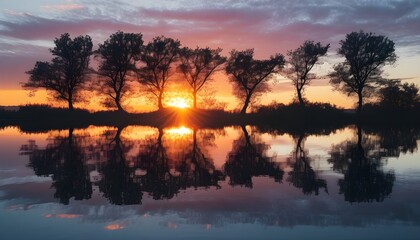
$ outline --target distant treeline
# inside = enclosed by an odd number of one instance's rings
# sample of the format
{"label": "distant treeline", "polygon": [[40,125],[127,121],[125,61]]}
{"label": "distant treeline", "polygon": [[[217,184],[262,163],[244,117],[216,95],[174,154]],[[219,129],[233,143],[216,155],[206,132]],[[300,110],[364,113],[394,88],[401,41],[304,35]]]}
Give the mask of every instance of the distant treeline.
{"label": "distant treeline", "polygon": [[[163,97],[170,81],[184,81],[189,85],[193,100],[193,108],[198,109],[197,96],[203,93],[203,88],[210,83],[217,71],[224,71],[234,88],[233,94],[244,104],[240,113],[245,114],[250,105],[269,90],[268,82],[275,74],[280,74],[290,79],[296,91],[296,102],[301,106],[307,105],[308,101],[304,95],[305,89],[313,80],[322,77],[310,72],[315,65],[321,63],[321,58],[325,57],[330,46],[308,40],[295,49],[288,51],[286,57],[278,52],[268,59],[254,59],[254,49],[240,51],[233,49],[228,57],[221,56],[221,49],[182,47],[180,41],[162,36],[156,37],[145,45],[141,33],[126,33],[119,31],[112,35],[94,51],[90,36],[79,36],[73,39],[67,32],[54,40],[55,47],[50,50],[54,58],[48,62],[36,62],[34,68],[28,71],[29,79],[22,86],[26,89],[35,90],[41,88],[48,90],[56,101],[67,101],[69,109],[73,109],[73,105],[83,99],[83,91],[93,91],[104,97],[104,106],[123,112],[122,101],[134,92],[146,91],[155,97],[159,110],[163,109]],[[357,112],[361,111],[366,97],[375,97],[383,107],[398,109],[412,109],[419,106],[418,86],[402,82],[397,79],[386,79],[382,77],[382,66],[395,63],[396,59],[394,42],[386,37],[361,31],[347,34],[339,44],[338,54],[344,57],[344,61],[335,65],[328,76],[335,89],[349,95],[355,95],[358,99]],[[99,64],[96,70],[89,66],[92,55]],[[183,75],[181,79],[171,77],[176,73]]]}
{"label": "distant treeline", "polygon": [[387,127],[420,126],[420,107],[412,109],[393,109],[367,104],[362,112],[358,113],[352,110],[338,109],[329,104],[309,103],[302,107],[298,102],[290,105],[275,104],[277,105],[262,106],[252,113],[244,115],[240,113],[227,112],[219,110],[185,109],[181,111],[171,108],[166,108],[160,111],[144,113],[129,113],[122,111],[101,111],[92,113],[86,110],[80,109],[69,110],[64,108],[52,108],[46,105],[33,105],[23,106],[17,111],[0,110],[0,129],[10,126],[15,126],[25,132],[47,132],[53,129],[57,130],[71,128],[86,128],[91,125],[100,126],[122,127],[132,125],[140,125],[161,128],[183,125],[193,128],[222,128],[228,126],[242,126],[249,125],[256,126],[261,129],[274,129],[280,132],[298,132],[304,129],[309,132],[315,132],[321,129],[339,129],[350,125],[361,124],[365,126],[382,126]]}

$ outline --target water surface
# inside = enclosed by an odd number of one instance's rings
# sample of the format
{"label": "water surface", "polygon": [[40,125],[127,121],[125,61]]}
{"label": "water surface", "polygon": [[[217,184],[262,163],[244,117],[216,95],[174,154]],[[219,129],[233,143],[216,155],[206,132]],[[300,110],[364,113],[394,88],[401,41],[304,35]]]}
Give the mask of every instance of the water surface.
{"label": "water surface", "polygon": [[122,128],[92,126],[86,129],[67,129],[36,133],[25,133],[16,128],[0,129],[0,215],[2,239],[189,239],[205,238],[212,239],[291,239],[361,239],[416,239],[420,234],[420,154],[418,150],[420,131],[414,128],[367,128],[356,126],[333,130],[283,132],[279,130],[249,126],[226,127],[222,129],[197,129],[186,126],[177,126],[160,129],[146,126],[129,126]]}

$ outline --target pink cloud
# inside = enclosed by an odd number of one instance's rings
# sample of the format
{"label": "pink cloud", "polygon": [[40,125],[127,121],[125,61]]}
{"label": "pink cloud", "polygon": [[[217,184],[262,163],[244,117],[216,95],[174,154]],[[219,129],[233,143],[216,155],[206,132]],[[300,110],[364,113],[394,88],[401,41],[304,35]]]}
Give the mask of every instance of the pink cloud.
{"label": "pink cloud", "polygon": [[69,4],[65,4],[49,5],[45,5],[41,6],[41,8],[47,11],[70,11],[74,10],[83,9],[84,7],[83,5],[72,3],[67,3]]}

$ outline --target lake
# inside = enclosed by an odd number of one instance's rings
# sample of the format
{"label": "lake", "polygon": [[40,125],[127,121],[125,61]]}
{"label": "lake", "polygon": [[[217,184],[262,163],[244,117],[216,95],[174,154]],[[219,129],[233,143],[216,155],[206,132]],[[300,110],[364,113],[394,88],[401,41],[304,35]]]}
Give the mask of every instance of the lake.
{"label": "lake", "polygon": [[23,132],[17,127],[7,127],[0,130],[0,215],[2,239],[300,239],[417,239],[420,235],[420,154],[418,150],[420,129],[407,127],[367,127],[351,125],[341,129],[325,129],[289,131],[267,127],[245,126],[232,126],[216,129],[199,129],[186,126],[174,126],[160,129],[146,126],[129,126],[121,127],[91,126],[85,129],[66,129],[37,132]]}

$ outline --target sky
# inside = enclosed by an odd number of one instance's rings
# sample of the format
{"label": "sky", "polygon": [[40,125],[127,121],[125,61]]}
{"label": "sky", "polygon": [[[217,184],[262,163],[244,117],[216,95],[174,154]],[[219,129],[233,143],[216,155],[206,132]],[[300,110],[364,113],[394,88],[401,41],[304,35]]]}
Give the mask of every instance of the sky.
{"label": "sky", "polygon": [[[47,103],[47,94],[41,91],[31,98],[21,87],[20,83],[27,81],[28,77],[25,72],[32,68],[36,61],[49,61],[52,57],[48,50],[53,47],[53,39],[68,31],[72,37],[89,34],[94,42],[95,48],[111,34],[119,30],[127,32],[142,33],[146,43],[158,35],[179,39],[182,45],[194,48],[198,46],[202,47],[223,48],[222,54],[227,56],[232,49],[242,50],[254,47],[256,58],[262,59],[278,53],[286,54],[288,50],[296,48],[306,40],[312,40],[331,45],[328,55],[313,71],[320,76],[325,75],[331,70],[333,65],[342,60],[336,53],[340,42],[347,33],[360,30],[385,35],[395,42],[398,59],[395,65],[385,68],[385,76],[389,78],[398,78],[420,85],[420,0],[348,0],[344,1],[322,0],[317,1],[305,0],[250,0],[236,1],[232,0],[218,1],[196,0],[150,0],[134,1],[124,0],[114,1],[96,0],[92,1],[76,0],[36,0],[28,1],[20,0],[0,1],[0,105],[17,105],[32,102]],[[313,81],[306,91],[306,96],[310,101],[329,102],[344,107],[353,107],[355,100],[333,90],[326,79]],[[267,104],[273,101],[287,103],[293,98],[294,93],[290,81],[280,76],[270,83],[272,90],[261,102]],[[239,107],[232,94],[232,87],[223,74],[218,74],[213,85],[216,98],[229,103],[229,108]],[[133,103],[141,108],[142,102]]]}

